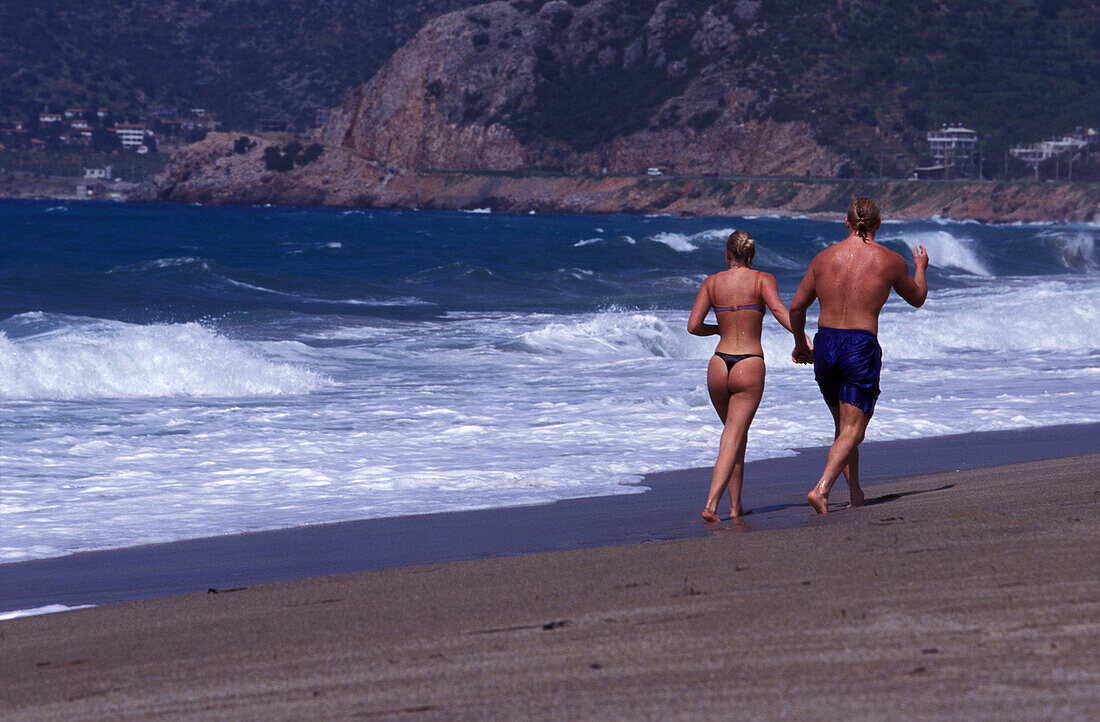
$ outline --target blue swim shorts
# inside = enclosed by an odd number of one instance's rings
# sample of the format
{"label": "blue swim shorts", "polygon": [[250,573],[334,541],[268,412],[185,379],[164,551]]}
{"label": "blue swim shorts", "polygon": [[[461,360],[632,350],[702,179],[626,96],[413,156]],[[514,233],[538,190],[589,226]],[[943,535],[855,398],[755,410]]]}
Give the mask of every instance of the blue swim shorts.
{"label": "blue swim shorts", "polygon": [[862,410],[869,417],[873,415],[874,407],[880,392],[879,381],[881,369],[882,352],[875,336],[866,330],[819,327],[813,342],[813,350],[815,377],[825,401],[829,407],[838,407],[841,402],[848,403]]}

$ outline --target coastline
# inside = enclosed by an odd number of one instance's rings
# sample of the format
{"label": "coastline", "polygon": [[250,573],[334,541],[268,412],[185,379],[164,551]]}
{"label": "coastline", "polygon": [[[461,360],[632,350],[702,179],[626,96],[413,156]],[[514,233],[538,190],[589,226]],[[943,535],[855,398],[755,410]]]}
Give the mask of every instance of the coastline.
{"label": "coastline", "polygon": [[0,696],[6,719],[287,718],[379,717],[458,718],[727,718],[732,710],[757,718],[1087,718],[1100,702],[1100,560],[1084,551],[1100,543],[1100,455],[899,478],[874,485],[871,496],[888,496],[886,503],[744,535],[731,526],[696,538],[391,569],[140,601],[3,622],[0,669],[6,681]]}
{"label": "coastline", "polygon": [[188,177],[187,183],[163,185],[155,179],[103,190],[92,197],[86,196],[80,178],[43,178],[24,188],[0,187],[0,199],[70,202],[95,201],[273,207],[465,211],[485,209],[498,213],[667,215],[677,217],[744,217],[767,216],[842,221],[848,201],[862,195],[878,198],[891,221],[929,220],[972,221],[996,225],[1020,223],[1100,224],[1100,182],[1069,183],[926,181],[867,179],[819,179],[676,177],[649,178],[638,176],[608,177],[502,174],[448,171],[407,171],[375,185],[349,183],[356,191],[332,196],[291,179],[265,177],[242,185],[227,185],[224,178],[211,183]]}
{"label": "coastline", "polygon": [[284,172],[268,170],[261,158],[265,150],[277,149],[285,138],[249,135],[255,146],[243,155],[234,150],[240,133],[212,133],[204,140],[177,150],[161,174],[152,176],[124,196],[124,200],[189,204],[390,209],[459,210],[487,209],[507,213],[527,213],[667,215],[686,217],[769,215],[841,219],[853,197],[874,196],[889,219],[912,220],[936,217],[992,223],[1100,223],[1100,182],[977,181],[973,180],[915,181],[882,178],[738,177],[686,175],[593,175],[527,171],[459,171],[388,167],[344,146],[326,145],[319,159]]}
{"label": "coastline", "polygon": [[[192,592],[354,572],[538,553],[706,537],[716,531],[762,531],[803,527],[817,522],[803,495],[820,472],[825,447],[796,450],[796,455],[747,463],[744,501],[754,513],[741,522],[704,525],[698,515],[709,481],[710,467],[649,474],[640,482],[645,493],[566,499],[550,504],[371,519],[104,550],[0,565],[0,612],[31,609],[57,604],[71,607],[108,604]],[[863,481],[871,497],[880,484],[902,477],[1100,453],[1100,423],[864,443],[861,447]],[[834,505],[844,505],[846,492],[841,484],[834,495]]]}

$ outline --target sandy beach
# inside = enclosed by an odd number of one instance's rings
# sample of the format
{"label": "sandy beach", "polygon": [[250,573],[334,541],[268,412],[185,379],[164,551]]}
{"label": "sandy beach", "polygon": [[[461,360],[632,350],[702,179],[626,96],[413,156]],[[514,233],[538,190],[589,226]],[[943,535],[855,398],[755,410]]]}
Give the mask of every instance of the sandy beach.
{"label": "sandy beach", "polygon": [[379,570],[136,601],[0,623],[4,719],[50,719],[565,718],[859,718],[1086,719],[1100,706],[1100,454],[914,476],[874,484],[869,506],[751,533],[727,520],[695,538]]}

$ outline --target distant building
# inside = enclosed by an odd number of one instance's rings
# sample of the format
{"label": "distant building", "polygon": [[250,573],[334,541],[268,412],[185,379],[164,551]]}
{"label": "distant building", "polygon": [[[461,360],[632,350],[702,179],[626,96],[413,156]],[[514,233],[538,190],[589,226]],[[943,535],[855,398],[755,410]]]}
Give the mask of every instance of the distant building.
{"label": "distant building", "polygon": [[82,108],[69,108],[64,111],[64,115],[66,119],[81,118],[84,116],[85,110]]}
{"label": "distant building", "polygon": [[115,126],[114,131],[118,137],[123,147],[131,148],[144,145],[146,139],[154,134],[143,124],[119,124]]}
{"label": "distant building", "polygon": [[942,167],[943,177],[973,175],[978,155],[978,136],[976,132],[956,124],[942,126],[940,130],[927,132],[927,139],[934,164],[928,168],[917,169],[918,173]]}
{"label": "distant building", "polygon": [[1100,133],[1097,129],[1091,128],[1077,127],[1074,132],[1070,133],[1065,137],[1076,139],[1084,142],[1086,147],[1095,147],[1100,146]]}
{"label": "distant building", "polygon": [[24,148],[29,146],[30,135],[29,132],[23,129],[20,123],[9,124],[5,123],[0,124],[0,147],[13,148]]}
{"label": "distant building", "polygon": [[60,113],[44,113],[39,113],[39,120],[40,124],[62,123],[63,117]]}
{"label": "distant building", "polygon": [[646,175],[651,176],[662,176],[662,171],[657,167],[651,167],[647,168]]}
{"label": "distant building", "polygon": [[942,179],[947,176],[947,167],[941,164],[935,164],[928,166],[913,168],[913,173],[912,180],[933,180]]}
{"label": "distant building", "polygon": [[[1069,172],[1072,176],[1072,161],[1077,152],[1083,150],[1087,151],[1096,141],[1098,134],[1094,129],[1088,129],[1078,128],[1076,132],[1065,136],[1029,145],[1014,146],[1009,149],[1009,153],[1016,158],[1031,166],[1035,175],[1035,179],[1039,180],[1039,168],[1040,164],[1053,158],[1058,161],[1064,156],[1070,160]],[[1058,175],[1057,163],[1055,175]]]}
{"label": "distant building", "polygon": [[83,170],[83,178],[89,180],[109,180],[112,176],[112,172],[113,166],[109,165],[101,168],[93,168],[85,167]]}
{"label": "distant building", "polygon": [[71,128],[75,130],[83,130],[90,129],[90,124],[81,117],[73,120],[71,124]]}

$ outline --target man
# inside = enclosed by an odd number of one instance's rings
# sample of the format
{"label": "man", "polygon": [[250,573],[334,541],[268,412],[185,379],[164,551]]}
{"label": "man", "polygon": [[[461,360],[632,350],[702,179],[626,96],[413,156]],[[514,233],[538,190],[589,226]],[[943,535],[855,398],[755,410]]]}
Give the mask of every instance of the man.
{"label": "man", "polygon": [[[927,296],[926,270],[929,259],[923,245],[914,249],[915,274],[911,278],[905,259],[873,240],[882,219],[877,205],[870,198],[858,198],[850,205],[846,220],[849,236],[816,255],[800,285],[790,306],[790,320],[796,344],[791,358],[797,363],[814,363],[816,381],[835,421],[835,435],[822,476],[806,497],[817,513],[828,514],[828,494],[842,471],[849,487],[851,506],[861,506],[865,498],[858,481],[858,446],[863,439],[879,393],[881,350],[877,342],[878,316],[892,289],[912,306],[921,307]],[[820,302],[819,327],[811,349],[804,340],[806,310],[816,299]]]}

